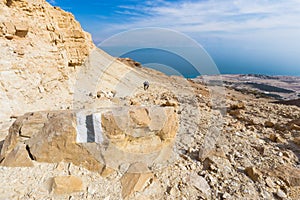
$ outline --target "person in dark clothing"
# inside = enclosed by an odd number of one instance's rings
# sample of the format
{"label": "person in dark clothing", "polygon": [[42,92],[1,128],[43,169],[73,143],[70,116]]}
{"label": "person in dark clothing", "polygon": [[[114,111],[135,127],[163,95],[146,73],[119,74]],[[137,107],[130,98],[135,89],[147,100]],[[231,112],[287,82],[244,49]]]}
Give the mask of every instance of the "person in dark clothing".
{"label": "person in dark clothing", "polygon": [[146,81],[142,84],[144,85],[144,90],[147,90],[149,87],[149,83],[150,82]]}

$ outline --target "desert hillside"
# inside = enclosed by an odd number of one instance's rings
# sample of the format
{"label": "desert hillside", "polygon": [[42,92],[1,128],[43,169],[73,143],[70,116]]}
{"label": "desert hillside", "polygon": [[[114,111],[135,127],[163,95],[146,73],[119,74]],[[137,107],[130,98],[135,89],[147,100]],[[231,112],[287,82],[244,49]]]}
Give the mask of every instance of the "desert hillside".
{"label": "desert hillside", "polygon": [[[1,48],[0,77],[0,199],[103,199],[107,200],[134,199],[293,199],[300,199],[300,170],[299,166],[300,146],[300,107],[273,103],[276,99],[256,93],[250,92],[249,87],[237,88],[241,80],[228,76],[225,84],[211,84],[221,79],[214,77],[203,77],[191,80],[176,76],[167,76],[157,71],[145,68],[131,59],[115,59],[94,45],[89,34],[84,32],[72,14],[50,5],[45,0],[1,0],[0,5],[0,42]],[[266,88],[276,88],[289,86],[287,77],[284,81],[275,80],[276,84],[284,84]],[[143,83],[146,79],[151,84],[146,91],[143,87]],[[261,86],[262,82],[253,82],[252,86]],[[282,88],[283,94],[293,94],[286,92],[290,88]],[[294,83],[293,89],[300,88]],[[265,85],[267,80],[263,79]]]}

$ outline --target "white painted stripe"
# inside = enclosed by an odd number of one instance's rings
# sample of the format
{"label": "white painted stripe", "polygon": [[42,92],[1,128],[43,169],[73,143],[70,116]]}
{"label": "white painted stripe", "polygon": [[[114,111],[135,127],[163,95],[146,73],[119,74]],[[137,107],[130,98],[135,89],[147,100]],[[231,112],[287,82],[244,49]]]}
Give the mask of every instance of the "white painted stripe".
{"label": "white painted stripe", "polygon": [[101,122],[101,113],[94,113],[93,116],[93,120],[95,135],[95,142],[98,143],[103,143],[103,132]]}
{"label": "white painted stripe", "polygon": [[86,116],[85,114],[81,112],[82,113],[78,112],[80,113],[76,113],[77,126],[76,129],[77,133],[76,142],[79,143],[86,143],[87,141],[87,135],[86,120]]}

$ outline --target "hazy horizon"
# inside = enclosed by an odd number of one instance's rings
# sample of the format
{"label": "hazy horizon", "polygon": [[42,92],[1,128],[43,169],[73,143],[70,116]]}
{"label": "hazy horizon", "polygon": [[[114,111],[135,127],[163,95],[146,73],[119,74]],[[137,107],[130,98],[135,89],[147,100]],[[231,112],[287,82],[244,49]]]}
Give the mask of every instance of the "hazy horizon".
{"label": "hazy horizon", "polygon": [[[137,28],[152,27],[158,27],[171,29],[183,33],[195,40],[207,51],[214,61],[222,74],[256,74],[279,75],[289,75],[300,76],[300,1],[294,0],[289,0],[285,1],[281,0],[275,1],[268,0],[262,1],[257,0],[251,1],[247,0],[243,0],[219,2],[211,0],[191,0],[187,1],[177,0],[172,1],[168,0],[158,0],[141,2],[136,0],[124,0],[109,2],[92,1],[83,3],[77,0],[71,1],[62,1],[48,0],[51,4],[73,13],[84,29],[92,34],[93,40],[97,45],[112,36],[121,32]],[[142,61],[133,57],[138,61]]]}

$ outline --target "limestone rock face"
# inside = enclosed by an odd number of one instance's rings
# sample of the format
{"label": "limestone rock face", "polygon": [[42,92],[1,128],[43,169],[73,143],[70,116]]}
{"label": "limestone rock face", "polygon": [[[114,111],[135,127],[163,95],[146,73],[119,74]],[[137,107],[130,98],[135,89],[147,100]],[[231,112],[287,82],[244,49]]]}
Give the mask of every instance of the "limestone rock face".
{"label": "limestone rock face", "polygon": [[[96,132],[93,134],[103,134],[104,140],[102,143],[97,143],[85,141],[80,141],[77,144],[77,136],[82,130],[78,128],[78,123],[77,119],[78,115],[75,111],[59,111],[28,113],[21,117],[19,117],[11,127],[10,132],[5,141],[0,156],[1,160],[3,160],[2,165],[9,165],[14,166],[17,161],[12,161],[11,155],[20,155],[26,164],[30,156],[33,159],[39,162],[57,163],[62,161],[71,162],[76,165],[82,166],[90,170],[95,171],[102,172],[110,168],[117,169],[124,162],[129,164],[141,160],[151,165],[154,159],[163,160],[168,159],[166,150],[172,147],[172,142],[174,141],[178,127],[178,122],[176,114],[172,107],[134,107],[119,111],[101,110],[102,121],[101,125],[104,132]],[[28,153],[19,150],[20,145],[26,146]],[[146,159],[148,154],[150,159]],[[158,114],[155,117],[154,113]]]}
{"label": "limestone rock face", "polygon": [[[21,115],[27,112],[40,110],[61,109],[60,106],[66,106],[71,105],[73,87],[76,71],[75,66],[81,66],[89,54],[91,50],[95,48],[90,35],[83,31],[79,23],[75,20],[73,15],[64,11],[57,7],[53,7],[44,0],[8,0],[0,2],[0,52],[1,56],[0,67],[0,117],[1,121],[9,121],[10,115]],[[6,122],[0,125],[0,129],[6,130],[9,127]]]}

